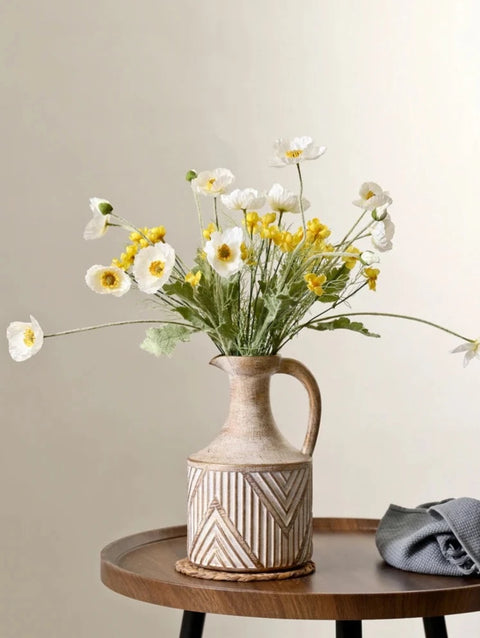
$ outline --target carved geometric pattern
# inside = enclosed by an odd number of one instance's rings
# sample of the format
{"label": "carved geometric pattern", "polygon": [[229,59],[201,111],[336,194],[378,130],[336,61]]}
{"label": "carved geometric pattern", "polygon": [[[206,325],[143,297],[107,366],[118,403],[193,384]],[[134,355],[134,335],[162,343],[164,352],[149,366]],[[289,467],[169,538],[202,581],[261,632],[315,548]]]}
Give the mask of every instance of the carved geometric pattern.
{"label": "carved geometric pattern", "polygon": [[296,469],[285,471],[260,471],[252,472],[209,470],[189,465],[188,486],[188,554],[190,561],[200,566],[241,571],[261,571],[267,569],[281,569],[303,564],[311,557],[312,543],[312,508],[311,467],[308,463]]}
{"label": "carved geometric pattern", "polygon": [[193,543],[194,550],[190,559],[197,564],[207,564],[212,567],[227,569],[236,569],[239,564],[244,569],[253,569],[261,567],[258,561],[236,529],[228,518],[225,511],[220,505],[215,498],[206,513],[205,518],[197,531]]}

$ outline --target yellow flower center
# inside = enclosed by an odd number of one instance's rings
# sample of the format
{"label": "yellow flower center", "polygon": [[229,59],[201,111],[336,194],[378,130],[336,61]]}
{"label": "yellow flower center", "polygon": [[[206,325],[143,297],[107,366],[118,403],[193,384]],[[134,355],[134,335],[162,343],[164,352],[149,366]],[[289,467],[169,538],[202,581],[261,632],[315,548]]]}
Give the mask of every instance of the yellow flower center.
{"label": "yellow flower center", "polygon": [[205,186],[207,190],[211,191],[216,181],[216,178],[212,177],[207,181],[206,186]]}
{"label": "yellow flower center", "polygon": [[292,149],[285,152],[286,157],[291,158],[298,158],[303,152],[303,150],[296,149]]}
{"label": "yellow flower center", "polygon": [[367,200],[368,200],[375,196],[375,193],[373,191],[369,190],[366,194],[364,198]]}
{"label": "yellow flower center", "polygon": [[223,243],[217,250],[217,258],[222,261],[227,262],[232,260],[232,252],[230,248],[227,244]]}
{"label": "yellow flower center", "polygon": [[120,285],[120,278],[116,272],[107,270],[102,273],[101,280],[101,285],[106,288],[111,289],[117,289]]}
{"label": "yellow flower center", "polygon": [[164,262],[160,260],[157,260],[150,263],[149,270],[150,274],[155,277],[160,278],[163,274],[165,266],[165,262]]}
{"label": "yellow flower center", "polygon": [[26,328],[24,332],[23,339],[25,345],[29,347],[33,346],[35,342],[35,337],[36,339],[34,332],[31,328]]}

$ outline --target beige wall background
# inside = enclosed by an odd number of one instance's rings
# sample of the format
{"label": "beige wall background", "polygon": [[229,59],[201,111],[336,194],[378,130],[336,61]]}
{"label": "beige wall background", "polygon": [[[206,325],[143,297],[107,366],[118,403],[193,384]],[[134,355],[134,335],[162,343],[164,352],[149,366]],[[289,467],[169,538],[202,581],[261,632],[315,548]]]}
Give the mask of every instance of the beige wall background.
{"label": "beige wall background", "polygon": [[[96,296],[84,285],[84,272],[92,263],[106,263],[121,251],[124,238],[112,232],[100,242],[83,242],[82,230],[89,218],[88,197],[110,198],[120,213],[143,225],[165,224],[170,241],[188,262],[198,239],[194,206],[183,175],[188,168],[230,167],[240,186],[269,187],[275,180],[296,188],[295,172],[267,167],[274,138],[308,134],[329,148],[325,156],[305,167],[305,194],[313,203],[312,211],[341,234],[356,214],[351,202],[363,180],[377,180],[394,198],[395,250],[384,256],[378,291],[354,300],[353,308],[408,313],[434,320],[473,337],[479,336],[478,182],[480,82],[479,5],[475,0],[396,0],[204,1],[102,0],[79,2],[22,0],[0,6],[2,100],[1,115],[2,325],[34,315],[48,332],[101,322],[153,316],[155,309],[134,293],[120,299]],[[158,360],[138,348],[144,329],[134,326],[48,340],[40,354],[23,365],[10,361],[5,347],[0,359],[2,414],[0,540],[0,634],[6,638],[176,636],[182,613],[129,600],[106,589],[99,581],[99,549],[122,535],[185,522],[185,457],[211,440],[222,424],[227,406],[227,386],[221,372],[206,365],[216,352],[204,336],[180,346],[172,359]],[[426,327],[383,318],[365,322],[383,335],[381,340],[368,340],[354,334],[304,334],[284,351],[308,364],[320,383],[324,400],[324,418],[315,458],[314,515],[381,517],[390,501],[407,506],[453,496],[480,496],[478,396],[480,361],[463,370],[461,356],[449,353],[460,341]],[[205,636],[331,636],[333,623],[208,617]],[[284,432],[295,443],[303,439],[307,399],[294,380],[277,379],[273,389],[274,411]],[[420,620],[368,622],[368,636],[422,636]],[[480,632],[480,613],[448,619],[452,637]]]}

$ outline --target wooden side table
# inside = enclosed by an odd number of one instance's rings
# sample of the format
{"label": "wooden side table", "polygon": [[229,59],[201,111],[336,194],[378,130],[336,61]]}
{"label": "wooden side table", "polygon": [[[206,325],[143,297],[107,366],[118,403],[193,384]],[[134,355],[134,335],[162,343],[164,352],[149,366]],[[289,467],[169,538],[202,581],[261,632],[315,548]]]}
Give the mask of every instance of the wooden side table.
{"label": "wooden side table", "polygon": [[181,575],[175,571],[175,562],[186,556],[186,526],[174,527],[140,533],[115,541],[103,549],[101,557],[101,578],[107,587],[130,598],[184,610],[180,638],[201,638],[206,613],[271,618],[336,620],[336,638],[360,638],[362,634],[362,620],[416,617],[423,618],[426,638],[447,638],[444,615],[480,611],[480,578],[463,578],[422,575],[398,570],[386,565],[379,556],[374,543],[374,536],[378,521],[367,519],[314,518],[314,560],[318,569],[313,575],[289,580],[241,583],[203,580]]}

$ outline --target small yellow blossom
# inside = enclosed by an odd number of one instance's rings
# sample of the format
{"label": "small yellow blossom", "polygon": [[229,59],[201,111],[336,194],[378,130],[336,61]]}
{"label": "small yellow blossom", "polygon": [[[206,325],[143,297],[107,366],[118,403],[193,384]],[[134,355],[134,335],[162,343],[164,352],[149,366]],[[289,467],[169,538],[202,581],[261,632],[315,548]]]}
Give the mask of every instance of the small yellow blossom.
{"label": "small yellow blossom", "polygon": [[146,234],[147,238],[154,244],[155,244],[161,241],[163,242],[166,234],[166,230],[164,226],[159,226],[148,229]]}
{"label": "small yellow blossom", "polygon": [[185,279],[186,282],[190,284],[193,288],[197,286],[198,286],[199,283],[201,279],[202,275],[201,271],[196,271],[198,272],[194,273],[190,271],[190,272],[186,274]]}
{"label": "small yellow blossom", "polygon": [[324,274],[318,275],[313,273],[309,273],[304,276],[305,281],[307,282],[307,286],[309,290],[316,294],[317,296],[321,296],[324,292],[322,285],[326,282],[327,278]]}
{"label": "small yellow blossom", "polygon": [[314,245],[318,247],[322,244],[326,238],[330,236],[331,232],[328,227],[320,222],[317,218],[313,218],[307,222],[306,241],[309,244]]}
{"label": "small yellow blossom", "polygon": [[353,256],[343,256],[342,259],[345,263],[345,266],[350,270],[354,268],[358,261],[358,257],[360,256],[361,252],[359,249],[353,246],[349,246],[345,251]]}
{"label": "small yellow blossom", "polygon": [[363,275],[367,278],[368,282],[369,289],[375,291],[376,289],[376,283],[380,270],[375,268],[365,268],[363,272]]}
{"label": "small yellow blossom", "polygon": [[259,232],[262,239],[267,239],[274,240],[275,242],[275,238],[278,234],[280,232],[278,226],[266,225],[262,225]]}
{"label": "small yellow blossom", "polygon": [[276,213],[275,212],[271,212],[262,216],[260,221],[261,221],[263,227],[268,227],[275,221],[276,217]]}
{"label": "small yellow blossom", "polygon": [[251,247],[249,248],[243,241],[240,247],[241,254],[241,258],[244,263],[249,266],[254,266],[256,265],[256,261],[254,258],[254,251]]}
{"label": "small yellow blossom", "polygon": [[210,223],[202,232],[204,239],[208,241],[211,239],[211,234],[216,231],[217,231],[217,227],[214,223]]}
{"label": "small yellow blossom", "polygon": [[246,226],[247,231],[250,236],[258,229],[259,216],[257,212],[252,211],[247,213],[244,221],[244,225]]}
{"label": "small yellow blossom", "polygon": [[300,226],[294,234],[288,231],[280,231],[276,232],[273,238],[272,238],[275,244],[280,247],[281,250],[285,252],[292,252],[299,244],[303,238],[303,230]]}
{"label": "small yellow blossom", "polygon": [[136,231],[130,233],[129,238],[131,242],[139,242],[142,238],[142,236],[140,232]]}
{"label": "small yellow blossom", "polygon": [[133,265],[134,259],[139,249],[140,244],[136,243],[132,243],[126,247],[123,253],[121,254],[120,259],[113,259],[111,263],[115,266],[123,270],[127,270]]}

